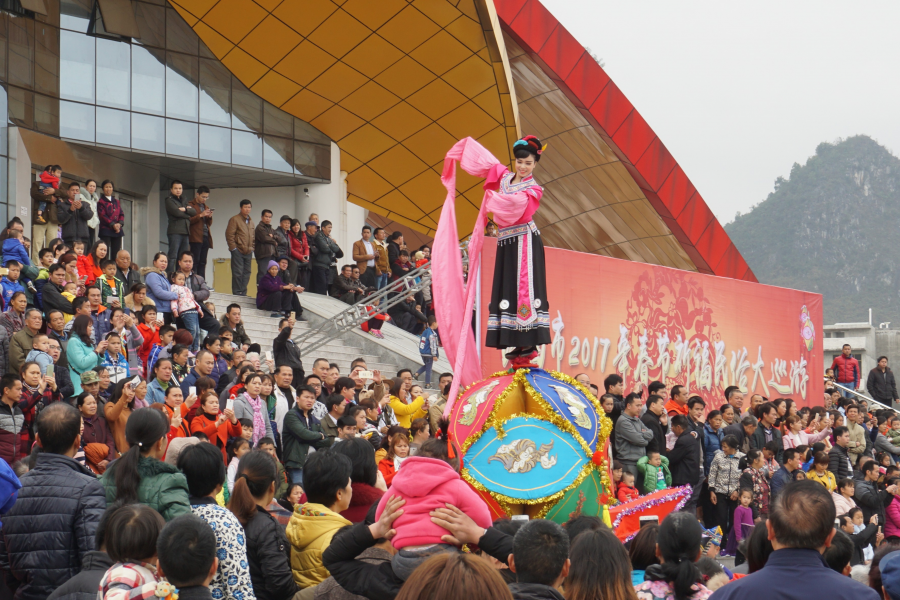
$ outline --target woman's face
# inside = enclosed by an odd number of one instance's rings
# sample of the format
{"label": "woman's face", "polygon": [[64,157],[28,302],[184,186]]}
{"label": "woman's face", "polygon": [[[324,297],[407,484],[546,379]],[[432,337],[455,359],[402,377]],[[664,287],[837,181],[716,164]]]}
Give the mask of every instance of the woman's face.
{"label": "woman's face", "polygon": [[267,271],[270,275],[274,277],[278,275],[279,268],[276,266],[271,266]]}
{"label": "woman's face", "polygon": [[95,415],[97,411],[97,404],[95,399],[92,395],[88,395],[84,400],[83,404],[80,408],[80,411],[84,417],[91,417]]}
{"label": "woman's face", "polygon": [[11,305],[17,313],[23,313],[27,307],[27,299],[24,294],[18,296],[11,301]]}
{"label": "woman's face", "polygon": [[102,391],[108,389],[110,385],[110,376],[108,371],[104,370],[99,373],[100,385],[100,390]]}
{"label": "woman's face", "polygon": [[342,388],[341,393],[342,397],[348,400],[353,400],[355,397],[355,390],[352,388]]}
{"label": "woman's face", "polygon": [[157,376],[160,381],[168,382],[171,378],[173,372],[171,363],[168,361],[162,361],[160,365],[157,368]]}
{"label": "woman's face", "polygon": [[844,497],[849,498],[853,496],[855,488],[855,486],[851,485],[850,486],[846,486],[840,489],[840,492]]}
{"label": "woman's face", "polygon": [[404,440],[395,445],[395,456],[402,458],[407,458],[409,451],[409,444]]}
{"label": "woman's face", "polygon": [[207,347],[207,350],[213,354],[213,355],[218,356],[220,352],[221,348],[221,344],[220,340],[217,340]]}
{"label": "woman's face", "polygon": [[711,426],[714,430],[718,430],[722,427],[723,419],[720,414],[709,421]]}
{"label": "woman's face", "polygon": [[795,433],[799,433],[802,429],[802,421],[798,420],[797,421],[792,423],[790,427],[793,432]]}
{"label": "woman's face", "polygon": [[67,273],[73,275],[77,275],[77,260],[72,260],[64,265]]}
{"label": "woman's face", "polygon": [[427,440],[430,436],[430,425],[426,424],[424,428],[418,431],[416,437],[423,440]]}
{"label": "woman's face", "polygon": [[603,400],[602,407],[605,413],[609,414],[613,411],[614,407],[614,400],[611,398],[607,398]]}
{"label": "woman's face", "polygon": [[292,489],[288,498],[289,502],[293,505],[299,504],[304,492],[301,486],[296,486]]}
{"label": "woman's face", "polygon": [[786,403],[782,402],[776,406],[777,413],[779,417],[783,417],[786,413]]}
{"label": "woman's face", "polygon": [[796,404],[792,404],[789,410],[788,411],[789,416],[792,415],[797,415],[798,413],[798,409]]}
{"label": "woman's face", "polygon": [[261,383],[259,377],[254,377],[246,383],[246,389],[248,393],[251,397],[256,397],[260,394],[261,388]]}
{"label": "woman's face", "polygon": [[291,226],[291,230],[295,235],[299,235],[300,229],[301,231],[301,226],[299,222],[296,223],[295,223]]}
{"label": "woman's face", "polygon": [[182,404],[184,400],[183,395],[180,388],[173,386],[168,389],[172,389],[171,390],[166,397],[166,404],[173,408],[177,408]]}
{"label": "woman's face", "polygon": [[208,415],[217,415],[219,411],[219,405],[218,398],[213,394],[206,396],[206,397],[202,406],[203,412]]}
{"label": "woman's face", "polygon": [[722,411],[722,417],[725,424],[729,425],[733,424],[734,416],[734,412],[733,408],[729,408]]}
{"label": "woman's face", "polygon": [[173,356],[174,361],[181,366],[185,366],[187,363],[189,353],[190,352],[186,349]]}
{"label": "woman's face", "polygon": [[161,271],[165,271],[167,267],[167,255],[161,254],[153,263],[155,267]]}
{"label": "woman's face", "polygon": [[110,319],[112,324],[115,329],[120,330],[124,325],[124,315],[121,311],[117,311]]}
{"label": "woman's face", "polygon": [[93,332],[93,327],[92,323],[88,323],[86,328],[86,332],[88,337],[91,337]]}
{"label": "woman's face", "polygon": [[365,409],[366,419],[373,421],[377,421],[379,413],[377,408],[369,408]]}
{"label": "woman's face", "polygon": [[90,194],[92,194],[96,191],[97,187],[97,186],[96,182],[92,181],[86,185],[86,188]]}
{"label": "woman's face", "polygon": [[41,377],[41,370],[39,365],[33,364],[28,367],[23,374],[23,379],[26,384],[32,387],[35,387],[39,385]]}
{"label": "woman's face", "polygon": [[267,397],[272,394],[273,390],[273,384],[267,379],[261,384],[260,391],[261,395]]}
{"label": "woman's face", "polygon": [[145,381],[141,381],[135,389],[134,394],[137,398],[142,400],[146,397],[147,391],[147,385]]}
{"label": "woman's face", "polygon": [[[103,187],[103,191],[104,195],[108,196],[112,196],[114,191],[113,186],[111,183],[106,183]],[[95,190],[96,188],[96,184],[94,184]]]}
{"label": "woman's face", "polygon": [[410,389],[410,393],[413,398],[417,398],[422,396],[423,394],[423,390],[421,386],[417,385],[412,385]]}
{"label": "woman's face", "polygon": [[108,250],[107,245],[102,243],[100,244],[99,244],[96,250],[97,257],[101,259],[105,258],[107,256]]}
{"label": "woman's face", "polygon": [[730,456],[735,454],[736,450],[736,448],[734,448],[728,445],[729,444],[722,444],[722,449],[725,454],[725,455]]}
{"label": "woman's face", "polygon": [[760,467],[761,469],[765,462],[765,460],[761,453],[757,458],[758,459],[754,460],[751,466],[755,469],[759,469]]}

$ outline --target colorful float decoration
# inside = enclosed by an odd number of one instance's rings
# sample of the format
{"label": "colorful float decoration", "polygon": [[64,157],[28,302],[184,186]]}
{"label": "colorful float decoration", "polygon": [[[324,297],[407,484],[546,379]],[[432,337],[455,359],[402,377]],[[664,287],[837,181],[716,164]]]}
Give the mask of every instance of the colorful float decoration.
{"label": "colorful float decoration", "polygon": [[611,508],[612,527],[617,537],[624,542],[631,540],[640,529],[640,517],[656,516],[660,524],[669,513],[681,510],[690,498],[692,493],[691,485],[677,487],[661,490],[637,498],[629,502],[617,505]]}
{"label": "colorful float decoration", "polygon": [[472,385],[461,394],[450,411],[450,434],[461,443],[464,465],[461,475],[487,502],[495,517],[525,514],[532,518],[546,518],[562,524],[577,515],[599,516],[610,526],[609,504],[615,499],[608,491],[610,487],[608,444],[612,424],[591,392],[575,380],[561,373],[533,368],[521,368],[511,372],[501,372]]}

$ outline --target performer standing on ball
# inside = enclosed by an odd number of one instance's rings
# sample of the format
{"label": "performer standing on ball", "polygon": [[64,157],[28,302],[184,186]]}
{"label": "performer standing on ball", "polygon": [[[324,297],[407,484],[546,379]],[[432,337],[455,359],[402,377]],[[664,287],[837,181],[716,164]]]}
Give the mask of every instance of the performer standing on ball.
{"label": "performer standing on ball", "polygon": [[505,169],[497,181],[497,169],[492,169],[484,188],[498,192],[497,201],[509,203],[522,202],[516,195],[525,194],[526,200],[523,213],[512,223],[503,223],[501,218],[494,217],[500,225],[499,236],[485,344],[489,347],[498,348],[515,347],[505,356],[511,360],[519,358],[528,359],[534,357],[538,346],[550,343],[549,314],[547,297],[544,249],[539,232],[532,219],[539,206],[543,191],[531,175],[544,149],[536,136],[529,135],[514,143],[515,171]]}

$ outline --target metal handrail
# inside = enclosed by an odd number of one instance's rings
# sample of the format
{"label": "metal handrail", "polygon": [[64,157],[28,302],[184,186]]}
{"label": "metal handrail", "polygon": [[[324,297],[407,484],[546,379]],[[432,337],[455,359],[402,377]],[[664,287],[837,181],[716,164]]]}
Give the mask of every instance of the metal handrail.
{"label": "metal handrail", "polygon": [[863,394],[857,391],[840,384],[840,383],[832,381],[831,384],[836,387],[849,392],[867,401],[867,403],[874,403],[885,408],[889,409],[894,410],[893,407],[884,404],[876,400],[869,395]]}

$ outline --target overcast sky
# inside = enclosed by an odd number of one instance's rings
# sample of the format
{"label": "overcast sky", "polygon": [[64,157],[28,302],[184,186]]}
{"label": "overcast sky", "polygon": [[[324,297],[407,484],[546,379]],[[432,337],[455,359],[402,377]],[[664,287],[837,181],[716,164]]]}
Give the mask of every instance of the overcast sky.
{"label": "overcast sky", "polygon": [[690,0],[541,0],[580,42],[602,59],[608,73],[659,136],[692,181],[723,225],[767,197],[777,176],[788,176],[793,162],[804,164],[820,142],[866,133],[896,154],[900,151],[900,45],[900,2],[808,0],[758,0],[748,3]]}

